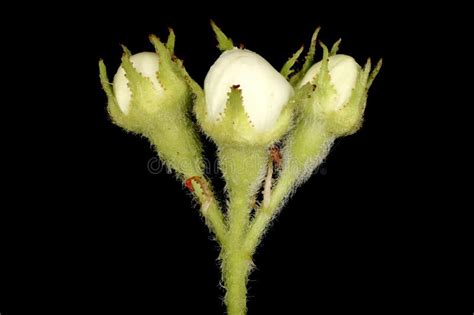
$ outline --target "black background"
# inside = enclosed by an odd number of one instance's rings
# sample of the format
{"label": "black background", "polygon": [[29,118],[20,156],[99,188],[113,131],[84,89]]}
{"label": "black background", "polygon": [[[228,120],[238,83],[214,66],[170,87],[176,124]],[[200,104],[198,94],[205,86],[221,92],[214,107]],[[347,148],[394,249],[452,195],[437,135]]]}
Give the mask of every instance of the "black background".
{"label": "black background", "polygon": [[[443,214],[432,210],[420,196],[422,162],[415,150],[424,147],[423,135],[412,133],[419,123],[414,114],[428,106],[418,101],[420,85],[415,86],[416,71],[425,66],[406,55],[425,46],[436,26],[420,21],[420,17],[430,16],[432,8],[415,9],[407,4],[388,4],[378,7],[368,5],[281,3],[258,9],[255,4],[228,2],[212,6],[182,4],[130,4],[105,7],[71,4],[66,7],[54,6],[58,13],[38,14],[32,21],[32,35],[13,38],[30,45],[28,69],[34,66],[42,92],[17,92],[26,105],[13,110],[24,127],[10,133],[18,136],[7,140],[12,149],[6,151],[9,186],[4,192],[8,202],[2,212],[1,233],[0,313],[11,314],[47,312],[101,314],[224,314],[217,259],[219,252],[189,195],[171,174],[151,174],[146,165],[156,155],[146,140],[124,132],[109,121],[106,112],[106,98],[99,85],[97,64],[100,57],[105,59],[111,77],[119,64],[122,43],[135,53],[153,48],[146,37],[152,32],[165,40],[168,27],[173,27],[177,35],[176,54],[183,60],[188,71],[201,84],[207,71],[219,54],[209,23],[210,17],[236,42],[262,55],[278,69],[303,44],[307,46],[315,28],[321,25],[320,39],[330,45],[339,38],[343,39],[340,52],[352,55],[362,65],[369,56],[374,60],[384,57],[384,65],[370,92],[363,128],[355,135],[337,140],[327,160],[313,177],[300,188],[273,224],[254,258],[256,266],[249,284],[249,314],[276,314],[421,313],[430,307],[455,309],[468,291],[461,289],[467,278],[454,267],[466,262],[467,248],[460,249],[449,222],[434,224]],[[208,154],[212,157],[213,146],[208,143]],[[456,292],[454,301],[446,295]]]}

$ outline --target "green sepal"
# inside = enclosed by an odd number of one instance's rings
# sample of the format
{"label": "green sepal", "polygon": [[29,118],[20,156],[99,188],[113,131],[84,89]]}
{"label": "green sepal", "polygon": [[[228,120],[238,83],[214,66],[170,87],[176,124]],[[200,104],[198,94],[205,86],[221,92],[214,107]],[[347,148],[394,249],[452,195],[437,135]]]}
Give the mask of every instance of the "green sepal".
{"label": "green sepal", "polygon": [[338,39],[333,45],[329,54],[329,56],[333,56],[336,55],[339,49],[340,44],[342,40],[343,39]]}
{"label": "green sepal", "polygon": [[222,52],[224,51],[233,49],[234,47],[233,41],[223,33],[221,29],[217,26],[213,20],[211,20],[210,23],[215,35],[218,42],[218,46],[217,46]]}
{"label": "green sepal", "polygon": [[308,111],[307,113],[310,117],[314,117],[318,119],[324,119],[324,114],[327,110],[331,110],[331,108],[325,108],[332,105],[332,100],[336,94],[336,90],[332,84],[328,66],[329,58],[329,52],[327,47],[324,43],[320,42],[320,44],[323,50],[323,58],[322,58],[320,71],[317,77],[313,79],[312,84],[316,86],[316,90],[311,96],[311,101],[310,99],[311,106],[306,107]]}
{"label": "green sepal", "polygon": [[124,53],[125,54],[126,54],[130,56],[132,55],[131,51],[124,45],[122,45],[124,44],[120,45]]}
{"label": "green sepal", "polygon": [[148,113],[154,112],[159,109],[159,105],[158,101],[159,97],[158,93],[149,78],[142,76],[134,67],[130,59],[131,55],[129,51],[124,48],[124,52],[122,56],[122,66],[125,72],[125,75],[128,80],[128,86],[131,92],[130,112],[126,116],[132,115],[133,116],[139,112],[144,110]]}
{"label": "green sepal", "polygon": [[251,143],[255,134],[255,129],[251,124],[250,120],[243,106],[241,91],[237,86],[232,86],[228,95],[228,97],[225,109],[220,118],[216,121],[211,122],[207,117],[205,106],[204,96],[203,93],[200,101],[196,102],[196,108],[198,111],[197,118],[206,133],[212,137],[215,142],[221,145],[238,144]]}
{"label": "green sepal", "polygon": [[[180,69],[181,65],[177,63],[173,60],[172,55],[166,46],[154,35],[150,35],[150,41],[153,45],[159,57],[159,70],[157,76],[160,83],[165,90],[167,95],[173,98],[172,102],[177,104],[177,98],[184,95],[189,93],[188,87]],[[178,106],[187,105],[181,102],[178,102]]]}
{"label": "green sepal", "polygon": [[320,42],[320,46],[322,47],[323,51],[323,57],[322,59],[320,72],[316,79],[315,83],[319,89],[321,87],[327,87],[325,86],[330,85],[332,86],[330,82],[330,77],[328,65],[329,63],[329,52],[327,46],[322,42]]}
{"label": "green sepal", "polygon": [[302,46],[298,51],[294,53],[292,57],[285,63],[280,71],[280,72],[287,80],[289,77],[294,71],[293,67],[304,49],[304,46]]}
{"label": "green sepal", "polygon": [[[245,136],[249,134],[254,127],[251,123],[248,114],[247,114],[243,105],[242,92],[237,86],[232,86],[228,95],[228,97],[225,109],[222,115],[222,122],[218,123],[225,125],[232,129],[226,132],[233,134],[233,140],[237,140],[237,142],[246,142],[252,139],[246,139]],[[226,135],[224,134],[222,138],[219,142],[226,142]],[[235,139],[237,137],[241,135],[243,139]]]}
{"label": "green sepal", "polygon": [[304,72],[305,74],[314,63],[314,59],[316,51],[316,48],[317,38],[321,28],[319,26],[312,35],[310,47],[307,55],[305,59],[305,62],[302,68],[303,73]]}
{"label": "green sepal", "polygon": [[293,86],[297,86],[299,83],[303,78],[306,73],[314,63],[314,59],[316,51],[316,48],[317,38],[320,31],[320,27],[318,27],[313,34],[308,52],[305,58],[305,61],[300,71],[297,73],[292,77],[291,76],[290,82]]}
{"label": "green sepal", "polygon": [[117,125],[121,127],[130,132],[141,133],[142,128],[138,120],[133,118],[133,116],[128,116],[124,115],[117,103],[115,96],[113,92],[112,85],[108,80],[108,76],[105,63],[101,59],[99,62],[100,79],[102,87],[107,96],[108,102],[107,110],[112,121]]}
{"label": "green sepal", "polygon": [[366,103],[367,95],[368,78],[369,78],[371,67],[371,62],[369,58],[364,68],[359,74],[354,88],[349,101],[338,110],[327,112],[326,121],[327,130],[337,136],[341,136],[353,134],[355,132],[359,129],[362,123]]}
{"label": "green sepal", "polygon": [[374,80],[378,74],[381,68],[383,63],[383,59],[380,59],[377,64],[375,68],[371,73],[368,79],[367,86],[367,90],[370,88]]}
{"label": "green sepal", "polygon": [[175,39],[175,34],[173,29],[168,27],[169,33],[167,41],[166,46],[169,51],[171,55],[174,55]]}
{"label": "green sepal", "polygon": [[108,76],[106,66],[103,60],[101,58],[99,61],[99,75],[101,84],[103,89],[106,94],[108,102],[107,110],[114,123],[121,126],[124,123],[115,119],[116,116],[120,121],[121,115],[119,115],[121,112],[116,101],[115,97],[113,92],[112,85],[108,80]]}

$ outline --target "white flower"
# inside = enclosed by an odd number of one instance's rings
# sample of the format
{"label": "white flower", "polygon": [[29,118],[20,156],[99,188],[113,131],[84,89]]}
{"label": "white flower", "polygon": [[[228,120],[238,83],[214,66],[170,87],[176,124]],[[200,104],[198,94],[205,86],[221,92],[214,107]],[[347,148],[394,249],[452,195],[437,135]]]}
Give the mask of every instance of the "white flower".
{"label": "white flower", "polygon": [[262,132],[270,130],[277,120],[283,108],[287,103],[293,94],[293,88],[280,73],[273,68],[266,60],[257,54],[248,50],[235,48],[222,53],[210,69],[205,79],[204,86],[207,114],[209,119],[217,121],[224,112],[228,96],[232,86],[238,86],[242,92],[243,104],[245,110],[248,115],[251,122],[257,131]]}
{"label": "white flower", "polygon": [[[164,90],[157,78],[157,73],[159,69],[159,59],[158,54],[151,52],[141,52],[131,56],[130,60],[135,69],[144,77],[150,80],[157,94],[160,95]],[[121,65],[114,77],[113,84],[113,89],[116,100],[121,110],[124,114],[129,114],[131,98],[132,97],[130,89],[128,85],[129,81],[126,76],[125,71]]]}
{"label": "white flower", "polygon": [[[334,102],[332,107],[334,110],[338,110],[344,106],[349,100],[352,94],[352,92],[356,84],[358,76],[361,70],[361,68],[352,57],[343,54],[340,54],[329,57],[328,66],[331,82],[336,91],[336,95],[334,97]],[[315,80],[320,72],[322,62],[318,62],[309,69],[300,83],[300,87],[309,82],[315,83]]]}

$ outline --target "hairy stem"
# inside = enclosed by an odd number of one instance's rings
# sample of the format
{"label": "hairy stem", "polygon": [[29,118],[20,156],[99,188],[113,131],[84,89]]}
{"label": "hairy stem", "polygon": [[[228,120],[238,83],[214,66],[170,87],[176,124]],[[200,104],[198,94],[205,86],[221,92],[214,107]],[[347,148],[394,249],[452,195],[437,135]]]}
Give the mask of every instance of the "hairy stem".
{"label": "hairy stem", "polygon": [[255,251],[267,227],[285,201],[294,189],[308,178],[311,174],[320,164],[326,156],[333,141],[334,137],[325,131],[324,125],[314,123],[296,128],[292,136],[287,140],[284,157],[285,156],[284,164],[280,175],[270,195],[270,201],[264,204],[262,208],[257,211],[254,219],[251,223],[245,240],[243,246],[246,251],[252,256]]}
{"label": "hairy stem", "polygon": [[210,195],[203,192],[202,189],[195,189],[194,193],[201,205],[201,213],[203,216],[208,227],[215,235],[219,244],[221,244],[222,247],[225,242],[226,237],[227,229],[222,212],[219,207],[215,199],[212,194]]}
{"label": "hairy stem", "polygon": [[259,189],[264,176],[267,159],[267,152],[266,148],[230,147],[221,146],[219,154],[219,159],[222,171],[226,181],[229,200],[227,223],[229,228],[223,248],[223,271],[224,283],[227,290],[225,300],[228,310],[228,314],[233,315],[242,315],[246,313],[246,286],[251,264],[251,256],[247,253],[242,245],[248,230],[251,206],[251,202]]}
{"label": "hairy stem", "polygon": [[[222,212],[219,207],[214,197],[211,186],[205,178],[203,168],[201,149],[197,138],[191,132],[186,139],[188,139],[187,147],[194,148],[193,150],[177,150],[172,147],[164,151],[169,153],[167,154],[161,153],[160,158],[167,162],[167,166],[177,173],[179,177],[183,182],[191,178],[197,178],[198,185],[194,186],[194,194],[201,206],[201,212],[209,229],[215,234],[217,239],[220,244],[224,244],[227,230]],[[161,152],[160,147],[173,145],[164,140],[158,129],[154,131],[150,131],[148,137],[158,153]],[[177,130],[173,130],[175,134],[179,134]]]}
{"label": "hairy stem", "polygon": [[234,195],[234,200],[231,204],[229,211],[233,211],[235,215],[231,221],[227,242],[224,249],[223,270],[224,283],[227,291],[225,297],[225,301],[229,315],[242,315],[246,314],[246,304],[247,288],[246,288],[249,272],[252,264],[250,255],[248,255],[242,245],[242,241],[248,225],[248,200]]}
{"label": "hairy stem", "polygon": [[249,228],[243,247],[250,255],[253,255],[260,241],[262,236],[273,217],[280,207],[283,201],[290,193],[297,179],[289,174],[288,175],[280,177],[274,189],[271,194],[270,201],[257,211],[257,213]]}

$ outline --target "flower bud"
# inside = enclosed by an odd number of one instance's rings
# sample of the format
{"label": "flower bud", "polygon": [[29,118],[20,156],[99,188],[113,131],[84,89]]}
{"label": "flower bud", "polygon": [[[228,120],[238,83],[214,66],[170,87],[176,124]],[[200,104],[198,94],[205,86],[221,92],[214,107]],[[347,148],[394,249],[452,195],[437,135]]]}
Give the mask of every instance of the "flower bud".
{"label": "flower bud", "polygon": [[186,178],[194,176],[202,176],[202,149],[189,116],[190,107],[192,103],[191,91],[185,77],[185,71],[181,64],[172,56],[174,44],[174,34],[170,34],[171,39],[166,46],[155,37],[150,38],[157,52],[143,52],[132,55],[125,47],[122,63],[115,75],[112,86],[108,81],[105,66],[101,60],[100,67],[100,74],[102,85],[108,97],[108,110],[111,117],[116,124],[127,130],[147,137],[154,145],[162,161],[169,167]]}
{"label": "flower bud", "polygon": [[304,76],[302,80],[299,84],[299,89],[307,88],[310,84],[315,87],[314,91],[310,93],[308,101],[309,105],[304,108],[305,113],[303,119],[317,120],[319,125],[324,125],[324,129],[329,133],[337,137],[351,134],[358,130],[361,125],[365,108],[368,90],[372,81],[381,65],[381,62],[377,66],[374,72],[370,75],[370,59],[362,70],[352,57],[345,55],[330,55],[326,46],[322,44],[323,50],[323,59],[311,67]]}
{"label": "flower bud", "polygon": [[[159,69],[159,58],[158,54],[151,52],[141,52],[130,57],[130,61],[135,69],[145,78],[149,79],[153,87],[157,97],[161,96],[164,91],[157,78],[157,74]],[[132,96],[132,93],[129,87],[129,82],[124,69],[121,65],[114,77],[113,84],[113,90],[118,106],[124,114],[128,114],[130,108],[130,104]]]}
{"label": "flower bud", "polygon": [[268,144],[277,140],[288,130],[290,124],[291,112],[286,106],[293,94],[293,88],[282,75],[271,66],[264,58],[249,50],[235,48],[223,52],[210,69],[205,79],[204,88],[205,102],[198,103],[196,110],[198,119],[206,133],[218,142],[228,142],[252,144]]}
{"label": "flower bud", "polygon": [[210,69],[205,79],[204,88],[206,98],[207,112],[210,120],[217,121],[224,113],[229,92],[232,86],[238,86],[242,93],[243,105],[245,110],[249,117],[250,121],[257,131],[262,132],[270,130],[275,124],[283,108],[289,100],[293,92],[292,87],[279,72],[274,69],[265,59],[252,51],[234,48],[222,54]]}
{"label": "flower bud", "polygon": [[362,70],[352,57],[344,55],[335,55],[338,42],[335,46],[331,51],[331,57],[326,46],[322,44],[323,50],[323,59],[308,69],[299,83],[296,93],[303,95],[298,98],[300,112],[294,128],[285,140],[283,150],[282,169],[280,173],[279,182],[274,192],[275,200],[283,200],[297,186],[306,180],[327,155],[335,139],[339,137],[354,133],[361,125],[369,88],[382,65],[380,61],[372,73],[370,59]]}
{"label": "flower bud", "polygon": [[[330,104],[327,104],[328,109],[339,110],[348,102],[355,87],[361,68],[352,57],[341,54],[332,56],[328,58],[328,67],[330,78],[330,82],[336,91]],[[322,62],[320,61],[311,67],[305,75],[299,85],[301,87],[309,82],[314,83],[321,71]]]}

